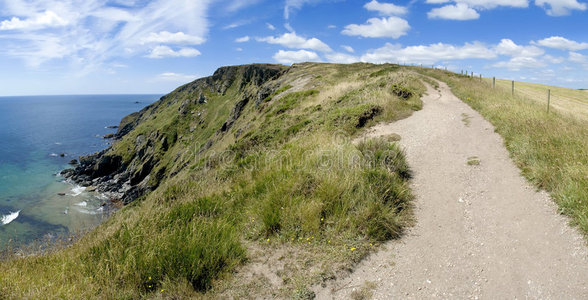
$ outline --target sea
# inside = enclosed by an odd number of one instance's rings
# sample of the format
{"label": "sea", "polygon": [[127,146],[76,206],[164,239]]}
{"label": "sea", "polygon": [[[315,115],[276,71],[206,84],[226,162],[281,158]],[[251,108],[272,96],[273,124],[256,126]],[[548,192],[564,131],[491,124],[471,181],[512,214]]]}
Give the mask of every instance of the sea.
{"label": "sea", "polygon": [[61,170],[71,167],[68,163],[82,155],[98,152],[109,146],[110,141],[103,138],[105,134],[117,132],[111,126],[117,126],[122,118],[130,113],[138,111],[159,99],[160,95],[70,95],[66,96],[36,96],[0,97],[0,250],[68,237],[77,236],[99,225],[108,216],[101,206],[102,201],[100,193],[86,191],[83,187],[74,185],[58,175]]}

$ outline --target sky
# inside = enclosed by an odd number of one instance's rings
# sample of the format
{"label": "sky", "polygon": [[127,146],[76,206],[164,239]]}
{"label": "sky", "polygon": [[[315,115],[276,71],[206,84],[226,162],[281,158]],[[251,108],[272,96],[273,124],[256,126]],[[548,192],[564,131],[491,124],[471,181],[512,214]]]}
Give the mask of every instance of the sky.
{"label": "sky", "polygon": [[0,0],[0,96],[29,95],[166,93],[180,85],[211,74],[220,66],[259,63],[291,64],[308,61],[342,63],[364,62],[377,63],[403,63],[447,68],[458,73],[464,70],[485,76],[578,88],[588,88],[588,0],[367,0],[49,0]]}

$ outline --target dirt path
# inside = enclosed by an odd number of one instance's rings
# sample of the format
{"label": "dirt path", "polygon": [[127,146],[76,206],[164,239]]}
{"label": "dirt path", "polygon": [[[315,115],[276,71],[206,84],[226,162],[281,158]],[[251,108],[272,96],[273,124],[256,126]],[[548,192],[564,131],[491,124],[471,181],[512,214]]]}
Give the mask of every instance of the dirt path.
{"label": "dirt path", "polygon": [[[525,180],[511,160],[500,136],[494,132],[493,126],[472,109],[453,95],[446,84],[441,83],[438,91],[428,87],[428,95],[423,98],[425,108],[407,119],[390,124],[378,125],[369,132],[368,136],[399,134],[410,164],[414,171],[413,188],[416,195],[415,206],[416,225],[400,240],[388,243],[384,249],[366,259],[348,278],[340,279],[317,293],[319,299],[345,299],[369,281],[376,284],[373,294],[374,299],[415,299],[430,298],[473,299],[588,299],[588,257],[583,238],[567,224],[567,219],[557,214],[557,209],[546,193],[537,191]],[[468,165],[474,155],[479,161],[480,165]]]}

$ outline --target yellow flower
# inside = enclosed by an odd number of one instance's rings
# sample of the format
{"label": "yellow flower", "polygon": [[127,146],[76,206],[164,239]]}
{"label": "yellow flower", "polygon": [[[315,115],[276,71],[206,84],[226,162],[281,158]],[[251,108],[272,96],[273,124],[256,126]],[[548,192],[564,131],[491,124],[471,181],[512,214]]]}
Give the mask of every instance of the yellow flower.
{"label": "yellow flower", "polygon": [[356,248],[352,248],[349,250],[354,251],[356,250]]}
{"label": "yellow flower", "polygon": [[265,241],[269,242],[271,240],[269,238]]}
{"label": "yellow flower", "polygon": [[151,280],[151,277],[149,275],[148,280]]}

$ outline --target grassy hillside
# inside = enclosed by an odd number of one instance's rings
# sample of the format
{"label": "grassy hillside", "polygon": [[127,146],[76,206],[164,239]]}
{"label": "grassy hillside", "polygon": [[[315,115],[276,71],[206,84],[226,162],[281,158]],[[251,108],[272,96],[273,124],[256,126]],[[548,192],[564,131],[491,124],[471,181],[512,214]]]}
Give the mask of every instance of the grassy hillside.
{"label": "grassy hillside", "polygon": [[[213,76],[182,86],[142,112],[125,118],[121,124],[120,140],[107,152],[80,170],[82,181],[98,175],[103,182],[125,181],[124,196],[142,195],[119,211],[103,224],[72,245],[41,255],[19,256],[7,253],[0,264],[0,298],[98,298],[102,299],[177,298],[198,296],[223,297],[271,296],[307,298],[311,296],[310,286],[333,277],[340,270],[358,261],[381,242],[397,237],[410,219],[410,201],[412,197],[407,185],[410,173],[402,152],[395,144],[385,139],[371,140],[355,145],[349,141],[375,122],[402,119],[421,107],[420,96],[424,88],[415,75],[395,65],[369,65],[298,64],[291,67],[270,65],[240,66],[220,69]],[[276,286],[264,283],[265,279],[243,271],[243,267],[265,257],[286,262]]]}
{"label": "grassy hillside", "polygon": [[[572,115],[583,120],[588,121],[588,90],[579,90],[531,83],[523,82],[515,82],[515,91],[518,95],[528,99],[536,101],[540,104],[547,105],[547,91],[551,89],[551,109],[554,109],[568,115]],[[508,91],[512,91],[512,81],[496,79],[496,87]],[[492,79],[484,79],[490,83]]]}
{"label": "grassy hillside", "polygon": [[500,88],[492,89],[491,83],[444,71],[418,69],[423,73],[448,83],[455,94],[479,112],[496,127],[496,131],[504,138],[506,147],[525,177],[538,187],[549,192],[559,205],[561,212],[571,217],[574,224],[578,225],[584,234],[588,234],[588,121],[581,116],[586,115],[586,96],[580,96],[586,92],[554,87],[555,103],[560,105],[561,110],[553,109],[548,115],[546,107],[546,95],[538,85],[517,83],[517,91],[513,97],[510,89]]}

